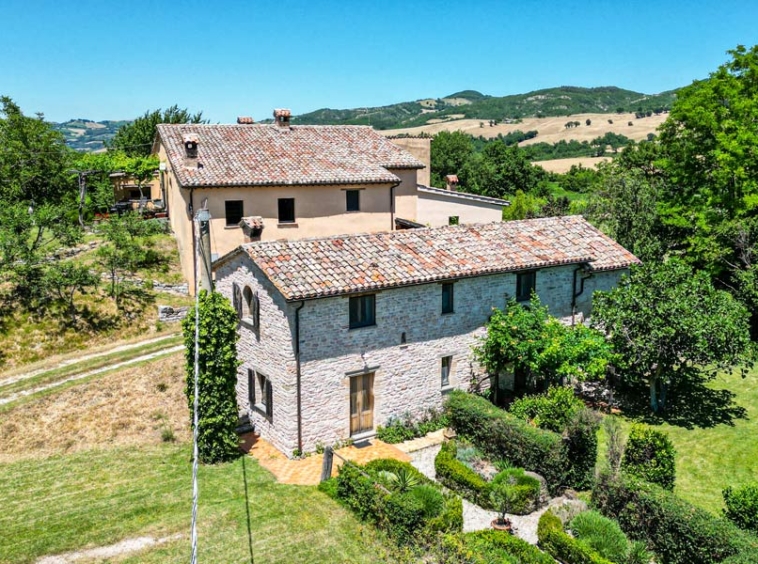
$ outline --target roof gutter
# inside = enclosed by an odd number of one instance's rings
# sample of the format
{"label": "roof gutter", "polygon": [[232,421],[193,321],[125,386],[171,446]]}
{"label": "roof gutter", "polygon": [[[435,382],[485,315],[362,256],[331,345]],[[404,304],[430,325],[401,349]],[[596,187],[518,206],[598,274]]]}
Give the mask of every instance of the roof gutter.
{"label": "roof gutter", "polygon": [[395,188],[399,186],[402,182],[401,180],[390,187],[390,206],[391,224],[390,231],[395,231]]}

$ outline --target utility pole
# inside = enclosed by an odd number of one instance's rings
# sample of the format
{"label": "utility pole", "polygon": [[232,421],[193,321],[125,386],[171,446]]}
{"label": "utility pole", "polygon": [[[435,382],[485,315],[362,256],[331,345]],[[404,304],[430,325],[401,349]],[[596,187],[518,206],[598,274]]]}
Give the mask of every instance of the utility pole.
{"label": "utility pole", "polygon": [[196,216],[199,226],[200,260],[200,288],[212,293],[213,289],[213,284],[211,266],[210,222],[210,212],[205,206],[197,212]]}

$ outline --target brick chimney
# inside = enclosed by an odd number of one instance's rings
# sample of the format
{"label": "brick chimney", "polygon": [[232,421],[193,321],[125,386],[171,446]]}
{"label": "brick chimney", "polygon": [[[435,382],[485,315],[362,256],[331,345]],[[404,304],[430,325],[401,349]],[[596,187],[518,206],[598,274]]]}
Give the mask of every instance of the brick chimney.
{"label": "brick chimney", "polygon": [[245,125],[249,125],[254,124],[254,121],[252,117],[246,116],[240,116],[238,117],[237,118],[237,124]]}
{"label": "brick chimney", "polygon": [[276,124],[280,127],[289,127],[290,125],[291,111],[288,109],[275,109],[273,114]]}
{"label": "brick chimney", "polygon": [[197,157],[197,152],[199,141],[198,135],[194,133],[187,133],[182,136],[183,142],[185,149],[185,158],[196,159]]}
{"label": "brick chimney", "polygon": [[446,175],[445,179],[446,181],[446,189],[452,191],[457,191],[459,181],[457,175],[451,175]]}

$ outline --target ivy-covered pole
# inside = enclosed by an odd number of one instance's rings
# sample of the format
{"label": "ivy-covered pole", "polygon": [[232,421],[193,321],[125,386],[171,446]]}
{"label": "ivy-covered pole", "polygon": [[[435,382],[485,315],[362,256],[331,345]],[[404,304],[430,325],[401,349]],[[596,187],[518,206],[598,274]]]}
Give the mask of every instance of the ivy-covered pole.
{"label": "ivy-covered pole", "polygon": [[186,349],[186,394],[191,415],[195,399],[194,381],[196,314],[198,321],[197,331],[198,347],[197,361],[198,365],[198,454],[200,462],[211,464],[227,461],[239,455],[238,440],[235,430],[238,416],[235,391],[238,363],[236,346],[237,338],[237,316],[228,299],[216,292],[201,290],[198,298],[199,310],[190,312],[183,322],[183,327]]}

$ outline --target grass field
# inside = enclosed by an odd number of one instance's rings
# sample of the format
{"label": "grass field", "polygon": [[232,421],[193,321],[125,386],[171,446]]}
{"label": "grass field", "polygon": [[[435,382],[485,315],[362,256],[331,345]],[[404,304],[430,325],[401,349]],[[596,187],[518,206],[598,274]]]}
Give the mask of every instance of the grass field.
{"label": "grass field", "polygon": [[[686,409],[678,408],[681,417],[674,413],[668,421],[645,418],[622,417],[625,433],[634,420],[642,420],[667,433],[677,449],[675,494],[715,514],[720,514],[723,504],[721,492],[727,485],[740,485],[750,481],[758,481],[758,370],[754,370],[744,380],[737,374],[722,374],[702,391],[692,397],[680,398]],[[601,434],[601,448],[604,441]]]}
{"label": "grass field", "polygon": [[[146,562],[186,562],[189,558],[189,539],[191,504],[191,450],[189,445],[165,445],[159,446],[92,450],[75,454],[0,465],[0,495],[3,511],[0,515],[0,563],[30,562],[44,555],[113,544],[124,539],[148,535],[159,539],[179,533],[183,536],[142,552],[107,561]],[[333,563],[337,562],[368,563],[392,561],[383,544],[370,530],[366,530],[345,510],[315,488],[280,485],[251,458],[227,464],[200,467],[199,536],[199,560],[206,562],[249,562],[249,553],[244,478],[246,472],[255,561],[269,563]]]}

